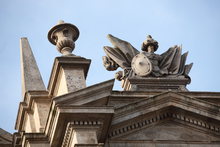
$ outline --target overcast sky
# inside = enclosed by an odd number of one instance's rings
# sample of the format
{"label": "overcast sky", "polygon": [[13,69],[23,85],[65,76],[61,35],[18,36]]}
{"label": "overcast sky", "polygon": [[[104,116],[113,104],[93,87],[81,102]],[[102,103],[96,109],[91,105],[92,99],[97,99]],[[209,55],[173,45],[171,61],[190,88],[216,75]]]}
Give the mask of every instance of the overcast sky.
{"label": "overcast sky", "polygon": [[[142,42],[145,40],[147,35],[151,34],[153,38],[159,42],[158,54],[162,53],[172,46],[182,44],[184,52],[189,51],[187,63],[193,62],[194,64],[190,74],[192,81],[188,88],[191,91],[211,91],[216,92],[220,91],[220,75],[220,46],[220,0],[186,0],[182,1],[178,0],[77,0],[1,0],[0,17],[1,36],[0,43],[0,127],[12,133],[14,132],[14,127],[19,103],[22,99],[21,94],[19,39],[22,37],[27,37],[34,53],[45,84],[47,86],[54,58],[61,55],[51,43],[47,39],[47,34],[50,28],[54,26],[61,19],[78,27],[80,31],[80,35],[73,53],[93,60],[87,78],[87,85],[90,85],[114,78],[114,72],[106,71],[102,64],[102,56],[104,56],[103,46],[107,45],[112,46],[106,37],[108,33],[129,42],[135,47],[140,50]],[[120,90],[120,84],[118,81],[113,89]]]}

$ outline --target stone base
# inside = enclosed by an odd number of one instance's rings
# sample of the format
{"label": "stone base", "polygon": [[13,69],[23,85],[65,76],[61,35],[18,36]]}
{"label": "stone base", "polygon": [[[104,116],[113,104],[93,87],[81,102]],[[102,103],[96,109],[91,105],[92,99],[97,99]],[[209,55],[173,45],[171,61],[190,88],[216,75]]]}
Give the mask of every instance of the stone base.
{"label": "stone base", "polygon": [[170,90],[175,91],[188,91],[186,87],[186,85],[190,83],[190,79],[189,78],[181,77],[173,78],[169,77],[163,78],[145,77],[133,77],[131,78],[127,78],[124,80],[122,80],[122,89],[123,87],[125,91],[166,91]]}
{"label": "stone base", "polygon": [[78,56],[62,56],[60,57],[56,57],[54,62],[50,78],[48,86],[49,95],[50,95],[53,97],[58,96],[72,92],[73,92],[86,87],[86,80],[87,74],[91,61],[90,59],[86,59],[82,57]]}

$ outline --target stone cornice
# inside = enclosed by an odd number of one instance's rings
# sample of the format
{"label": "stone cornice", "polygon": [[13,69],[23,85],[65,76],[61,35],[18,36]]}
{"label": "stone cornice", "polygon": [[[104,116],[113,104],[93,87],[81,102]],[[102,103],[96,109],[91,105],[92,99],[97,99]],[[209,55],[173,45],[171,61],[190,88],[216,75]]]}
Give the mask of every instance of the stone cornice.
{"label": "stone cornice", "polygon": [[183,109],[183,110],[192,112],[193,113],[218,120],[220,120],[220,115],[219,117],[220,111],[218,105],[213,104],[205,101],[189,97],[171,92],[167,92],[169,93],[164,93],[153,97],[144,99],[137,102],[132,103],[123,107],[116,109],[116,113],[114,116],[113,122],[112,123],[113,125],[127,120],[130,119],[137,117],[137,116],[152,112],[157,110],[172,106]]}
{"label": "stone cornice", "polygon": [[[138,97],[145,98],[143,97],[153,96],[163,93],[167,93],[163,91],[153,91],[155,92],[149,91],[150,92],[146,91],[112,91],[111,97],[114,98],[114,97],[116,98],[131,97],[131,98]],[[186,92],[174,92],[177,93],[187,95],[187,96],[201,99],[219,99],[220,101],[220,92],[208,92],[192,91],[188,91]],[[168,90],[167,92],[169,92]]]}
{"label": "stone cornice", "polygon": [[27,147],[28,145],[28,143],[35,142],[39,143],[37,144],[45,143],[49,143],[47,136],[46,137],[44,133],[23,133],[21,136],[21,141],[22,147],[25,146],[23,147]]}
{"label": "stone cornice", "polygon": [[[45,132],[48,137],[49,137],[51,144],[52,145],[58,143],[61,145],[61,140],[55,138],[60,138],[65,132],[56,132],[61,130],[65,131],[68,122],[85,121],[101,121],[105,126],[101,128],[103,133],[101,138],[103,139],[103,137],[107,135],[107,131],[111,122],[112,115],[114,114],[114,108],[109,106],[104,106],[108,104],[107,103],[108,96],[111,94],[113,85],[114,84],[114,80],[109,80],[89,87],[84,88],[80,90],[56,97],[53,98],[52,101],[48,118]],[[90,106],[84,106],[87,105],[90,104]],[[98,101],[101,100],[101,102]],[[104,101],[102,100],[105,99]]]}
{"label": "stone cornice", "polygon": [[171,121],[169,120],[175,121],[179,123],[184,123],[182,124],[187,125],[193,128],[196,128],[204,131],[205,132],[209,132],[213,134],[214,135],[220,136],[220,126],[219,122],[217,123],[210,122],[205,119],[201,119],[197,117],[190,115],[186,113],[180,113],[177,111],[175,111],[175,108],[169,108],[171,109],[164,110],[160,112],[158,112],[149,116],[142,117],[141,119],[136,118],[135,121],[131,121],[127,123],[125,123],[121,125],[114,126],[112,127],[110,132],[109,135],[110,138],[114,138],[120,136],[122,136],[128,133],[130,133],[134,131],[140,130],[147,127],[151,127],[159,123],[161,123],[165,121]]}
{"label": "stone cornice", "polygon": [[99,139],[101,134],[100,130],[102,130],[99,128],[103,127],[103,122],[101,121],[72,121],[74,122],[69,122],[67,125],[67,126],[64,138],[62,143],[62,147],[67,147],[71,146],[69,144],[71,140],[71,139],[74,129],[87,129],[85,130],[92,129],[99,130],[99,133],[97,130],[97,135]]}
{"label": "stone cornice", "polygon": [[[100,99],[106,98],[111,94],[114,83],[114,79],[110,80],[100,83],[87,87],[83,89],[77,90],[79,91],[69,93],[61,96],[55,97],[53,98],[53,102],[55,105],[58,104],[78,105],[82,105],[94,102]],[[107,101],[106,99],[106,103],[100,105],[106,105]]]}
{"label": "stone cornice", "polygon": [[47,122],[46,129],[46,135],[49,137],[51,146],[55,145],[56,144],[61,145],[62,141],[62,139],[64,136],[67,125],[68,122],[81,121],[98,121],[102,122],[103,126],[101,131],[99,131],[103,133],[100,136],[99,140],[102,142],[105,137],[106,137],[110,123],[111,123],[111,119],[114,113],[114,108],[105,106],[100,107],[98,106],[94,107],[86,106],[71,106],[59,104],[60,105],[53,105],[51,110],[50,111],[49,118]]}
{"label": "stone cornice", "polygon": [[44,143],[48,144],[49,142],[47,136],[46,137],[44,133],[27,133],[20,131],[22,132],[16,133],[18,132],[14,133],[13,138],[13,146],[18,147],[25,147],[29,145],[27,144],[33,142],[37,143],[36,142],[40,144],[40,143]]}

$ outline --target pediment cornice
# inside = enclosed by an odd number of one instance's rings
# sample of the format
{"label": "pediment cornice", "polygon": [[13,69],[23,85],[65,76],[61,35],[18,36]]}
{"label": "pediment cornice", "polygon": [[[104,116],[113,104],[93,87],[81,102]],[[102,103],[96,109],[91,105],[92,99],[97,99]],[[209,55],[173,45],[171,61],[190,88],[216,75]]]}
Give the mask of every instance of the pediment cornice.
{"label": "pediment cornice", "polygon": [[[56,97],[53,98],[53,102],[56,106],[58,104],[77,105],[83,105],[91,103],[95,103],[94,102],[104,98],[106,98],[111,94],[114,83],[114,79],[112,79],[107,81],[106,81],[81,89],[77,91],[73,92],[63,95]],[[107,99],[104,103],[106,104],[99,104],[102,105],[106,105],[107,101]]]}
{"label": "pediment cornice", "polygon": [[119,124],[113,125],[112,125],[110,130],[109,133],[109,137],[111,138],[115,138],[141,130],[145,128],[153,127],[156,125],[167,121],[172,122],[177,122],[182,125],[192,129],[200,130],[200,132],[208,133],[219,137],[220,135],[220,122],[212,119],[208,119],[204,117],[199,117],[191,113],[187,113],[179,109],[173,107],[169,107],[169,108],[154,112],[154,113],[143,115],[139,117],[131,119],[128,121],[123,122]]}
{"label": "pediment cornice", "polygon": [[115,113],[113,123],[114,124],[121,122],[124,120],[127,120],[127,117],[132,118],[137,117],[137,116],[152,112],[168,107],[172,106],[175,107],[197,114],[207,117],[215,119],[220,120],[220,109],[218,105],[202,100],[187,96],[186,95],[173,92],[166,92],[155,96],[149,97],[146,98],[136,102],[126,105],[115,110]]}
{"label": "pediment cornice", "polygon": [[133,130],[142,128],[169,119],[183,123],[193,127],[197,127],[201,129],[205,129],[215,134],[220,135],[220,110],[218,105],[210,103],[206,101],[187,96],[186,95],[173,92],[166,92],[161,94],[143,99],[139,101],[135,102],[119,108],[115,109],[115,114],[113,118],[110,134],[111,137],[126,133]]}

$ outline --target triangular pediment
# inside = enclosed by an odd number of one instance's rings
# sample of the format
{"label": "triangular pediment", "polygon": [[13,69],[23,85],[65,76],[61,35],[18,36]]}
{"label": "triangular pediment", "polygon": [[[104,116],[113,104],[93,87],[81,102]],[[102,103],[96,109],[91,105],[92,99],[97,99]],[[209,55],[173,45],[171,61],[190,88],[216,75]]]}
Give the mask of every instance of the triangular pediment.
{"label": "triangular pediment", "polygon": [[133,119],[140,116],[152,113],[158,113],[158,111],[162,111],[163,109],[167,109],[171,107],[173,108],[180,109],[185,112],[192,113],[201,116],[214,119],[220,121],[220,110],[218,105],[202,100],[187,96],[182,94],[171,92],[167,92],[152,97],[148,97],[139,101],[131,103],[122,107],[116,109],[112,124],[114,125],[120,123]]}
{"label": "triangular pediment", "polygon": [[53,98],[53,103],[54,101],[55,105],[59,104],[60,105],[67,105],[72,106],[81,105],[100,106],[106,105],[107,103],[108,96],[111,94],[114,83],[114,79],[106,81],[93,85],[79,90],[74,92],[73,92]]}
{"label": "triangular pediment", "polygon": [[215,134],[208,133],[202,130],[200,130],[185,124],[182,124],[178,122],[170,120],[168,120],[163,122],[162,122],[152,126],[143,128],[127,134],[125,134],[119,137],[114,138],[113,140],[130,141],[140,140],[145,141],[152,141],[150,140],[159,141],[166,141],[170,140],[175,141],[202,141],[218,141],[220,140],[220,136],[216,136]]}
{"label": "triangular pediment", "polygon": [[[127,139],[131,138],[135,138],[135,134],[140,139],[156,139],[161,140],[160,136],[168,135],[163,139],[187,139],[190,135],[198,137],[194,139],[202,139],[205,135],[208,139],[210,137],[218,140],[220,133],[220,115],[218,106],[205,101],[190,97],[180,94],[171,92],[167,92],[153,97],[144,99],[116,109],[115,113],[110,130],[109,135],[109,139],[117,139],[118,137],[122,137],[126,139],[127,134]],[[181,130],[186,130],[185,132],[181,132]],[[155,136],[152,134],[154,132]]]}

